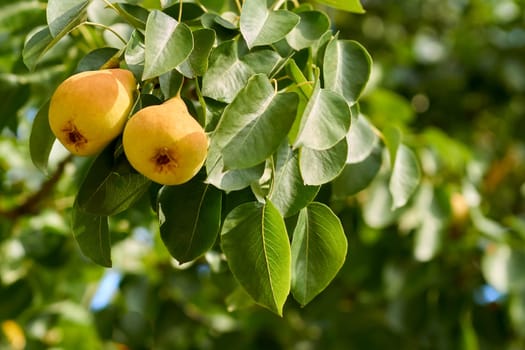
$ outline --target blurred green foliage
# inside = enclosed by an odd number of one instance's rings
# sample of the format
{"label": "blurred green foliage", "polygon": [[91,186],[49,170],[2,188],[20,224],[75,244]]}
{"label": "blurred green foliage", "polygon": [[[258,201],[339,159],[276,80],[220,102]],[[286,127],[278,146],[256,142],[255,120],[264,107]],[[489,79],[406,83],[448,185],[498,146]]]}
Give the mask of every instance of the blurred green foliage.
{"label": "blurred green foliage", "polygon": [[[51,153],[52,174],[43,175],[30,163],[28,141],[33,116],[61,80],[70,74],[92,45],[103,46],[105,39],[95,27],[76,31],[45,57],[37,72],[29,72],[22,63],[21,50],[28,31],[45,23],[45,2],[29,1],[0,1],[0,93],[3,101],[0,117],[0,215],[0,348],[121,349],[322,349],[525,349],[525,147],[523,135],[525,128],[525,12],[522,0],[370,0],[362,2],[367,13],[359,15],[327,10],[342,38],[355,39],[364,45],[374,58],[373,81],[362,100],[361,110],[380,131],[393,124],[404,131],[407,143],[416,150],[423,172],[423,183],[409,205],[393,212],[381,173],[370,188],[351,196],[339,196],[330,185],[322,188],[318,197],[330,203],[342,221],[349,238],[349,251],[346,263],[332,285],[303,309],[290,299],[281,318],[252,305],[228,273],[223,256],[212,252],[190,265],[177,265],[162,245],[147,199],[109,222],[113,241],[113,270],[104,270],[82,257],[70,232],[69,214],[74,199],[71,195],[89,164],[83,159],[66,160],[59,147]],[[110,284],[100,305],[93,301],[104,281]],[[228,204],[244,202],[245,192],[228,195]]]}

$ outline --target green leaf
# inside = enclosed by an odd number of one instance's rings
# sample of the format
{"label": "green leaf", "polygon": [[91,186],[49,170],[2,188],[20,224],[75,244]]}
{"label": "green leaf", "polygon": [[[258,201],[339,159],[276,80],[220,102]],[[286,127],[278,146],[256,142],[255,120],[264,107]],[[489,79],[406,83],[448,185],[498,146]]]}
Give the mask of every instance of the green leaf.
{"label": "green leaf", "polygon": [[241,89],[245,86],[249,78],[255,73],[248,64],[238,58],[238,54],[237,41],[231,40],[222,43],[212,51],[210,58],[208,71],[203,75],[203,83],[202,94],[206,96],[222,102],[230,103]]}
{"label": "green leaf", "polygon": [[264,162],[253,167],[244,169],[238,169],[228,170],[224,169],[224,163],[220,148],[216,146],[213,138],[211,138],[206,164],[207,176],[206,182],[212,184],[216,187],[227,192],[240,190],[250,186],[251,183],[258,180],[262,175],[265,169]]}
{"label": "green leaf", "polygon": [[197,76],[201,76],[208,70],[208,58],[215,42],[215,33],[212,29],[202,28],[194,31],[193,32],[194,41],[199,44],[196,45],[188,58],[180,65],[177,68],[183,75],[189,78],[194,78]]}
{"label": "green leaf", "polygon": [[438,254],[442,246],[442,242],[446,227],[450,209],[444,206],[449,206],[449,196],[440,195],[442,193],[429,182],[425,182],[420,186],[416,196],[414,207],[418,212],[421,221],[414,234],[414,243],[413,252],[414,258],[418,261],[424,262],[429,261]]}
{"label": "green leaf", "polygon": [[311,46],[324,35],[323,34],[329,29],[330,21],[328,17],[325,13],[318,11],[305,11],[297,13],[301,19],[300,20],[299,24],[291,31],[286,35],[286,40],[292,48],[298,51]]}
{"label": "green leaf", "polygon": [[370,77],[372,60],[365,48],[356,41],[334,39],[327,45],[324,57],[323,69],[325,88],[342,95],[349,104],[354,104],[359,98]]}
{"label": "green leaf", "polygon": [[49,101],[47,101],[39,110],[33,122],[29,142],[30,154],[33,164],[43,172],[47,172],[48,160],[53,144],[56,139],[50,128],[48,119]]}
{"label": "green leaf", "polygon": [[369,122],[366,117],[362,115],[358,115],[357,117],[353,117],[350,129],[347,135],[348,147],[348,152],[347,163],[360,163],[369,157],[371,153],[377,146],[379,142],[379,138],[374,130],[373,126]]}
{"label": "green leaf", "polygon": [[119,16],[125,20],[132,26],[140,30],[144,30],[146,25],[147,19],[149,12],[148,10],[140,6],[131,4],[121,3],[114,3],[114,6],[118,12]]}
{"label": "green leaf", "polygon": [[284,142],[274,157],[275,171],[272,189],[268,197],[285,218],[296,214],[300,210],[310,203],[314,199],[320,188],[319,186],[313,186],[305,185],[301,176],[299,165],[299,159],[298,152],[291,149],[287,142]]}
{"label": "green leaf", "polygon": [[[199,5],[199,4],[187,2],[183,2],[182,9],[182,16],[181,20],[185,22],[192,21],[197,19],[202,16],[205,12],[202,6]],[[179,2],[177,2],[172,5],[164,9],[163,12],[169,15],[174,18],[178,18],[180,6]]]}
{"label": "green leaf", "polygon": [[267,50],[263,49],[247,53],[240,59],[244,62],[252,69],[254,73],[262,73],[270,76],[273,71],[283,60],[281,56],[276,52],[272,50]]}
{"label": "green leaf", "polygon": [[22,54],[24,63],[29,70],[34,70],[38,61],[58,40],[55,41],[51,35],[48,25],[42,28],[29,35],[25,43]]}
{"label": "green leaf", "polygon": [[348,150],[346,138],[342,140],[330,149],[322,150],[317,150],[304,147],[300,149],[299,163],[302,177],[306,185],[321,185],[331,181],[337,177],[344,168]]}
{"label": "green leaf", "polygon": [[145,49],[144,38],[142,34],[137,30],[132,32],[130,37],[124,50],[124,58],[128,69],[133,72],[134,76],[139,80],[142,76],[144,71],[145,53]]}
{"label": "green leaf", "polygon": [[194,43],[192,33],[188,26],[157,10],[153,10],[149,15],[146,23],[145,38],[145,54],[144,71],[142,79],[145,80],[158,76],[170,70],[175,68],[185,60],[190,54],[194,47]]}
{"label": "green leaf", "polygon": [[177,95],[182,87],[183,82],[184,78],[180,72],[173,70],[163,74],[159,78],[159,82],[160,88],[165,100]]}
{"label": "green leaf", "polygon": [[127,209],[146,192],[151,182],[145,177],[135,171],[128,162],[124,155],[114,158],[112,146],[110,146],[97,157],[91,166],[77,193],[76,201],[80,209],[92,214],[106,216],[114,215]]}
{"label": "green leaf", "polygon": [[221,149],[224,161],[224,166],[229,169],[247,168],[257,165],[273,154],[289,131],[295,118],[298,99],[296,93],[277,93],[267,77],[261,73],[250,78],[245,88],[240,91],[231,104],[227,106],[217,127],[212,136],[217,144]]}
{"label": "green leaf", "polygon": [[290,290],[291,276],[291,251],[285,224],[278,211],[268,200],[265,204],[254,202],[242,204],[231,211],[225,219],[221,233],[221,245],[231,270],[234,276],[252,298],[259,304],[267,308],[278,315],[282,315],[282,309]]}
{"label": "green leaf", "polygon": [[120,51],[115,48],[105,47],[96,49],[90,52],[81,59],[78,64],[75,72],[81,72],[85,71],[98,70],[105,64],[110,60]]}
{"label": "green leaf", "polygon": [[356,13],[364,13],[365,11],[362,6],[359,0],[315,0],[315,1],[329,6],[337,9]]}
{"label": "green leaf", "polygon": [[276,42],[282,39],[301,21],[299,16],[289,11],[283,10],[272,11],[267,8],[267,2],[259,0],[245,0],[241,10],[240,23],[240,30],[249,48],[256,46],[268,45]]}
{"label": "green leaf", "polygon": [[365,159],[359,162],[347,163],[339,176],[333,181],[332,186],[334,197],[339,199],[356,194],[368,187],[380,170],[382,162],[382,151],[380,147],[376,146],[375,150],[370,153]]}
{"label": "green leaf", "polygon": [[72,230],[75,238],[82,253],[94,262],[105,267],[112,267],[111,256],[111,239],[109,231],[108,218],[105,216],[100,216],[87,213],[83,211],[75,205],[73,209],[72,218]]}
{"label": "green leaf", "polygon": [[198,177],[187,183],[179,186],[166,186],[161,189],[158,200],[158,211],[161,237],[166,247],[170,253],[178,262],[183,263],[196,259],[210,249],[215,242],[219,231],[221,219],[221,208],[222,196],[221,192],[210,185],[202,182]]}
{"label": "green leaf", "polygon": [[[88,2],[84,1],[66,11],[65,9],[71,4],[65,0],[63,5],[61,0],[53,0],[54,9],[48,9],[48,19],[53,19],[51,24],[48,20],[49,25],[39,29],[29,34],[24,45],[22,56],[24,64],[31,70],[34,70],[39,59],[54,46],[73,29],[85,21]],[[64,16],[59,15],[65,10]],[[78,3],[78,1],[73,2]]]}
{"label": "green leaf", "polygon": [[300,69],[294,59],[289,59],[286,67],[288,73],[303,94],[306,99],[308,99],[312,96],[313,88]]}
{"label": "green leaf", "polygon": [[401,144],[398,149],[396,155],[389,184],[389,189],[392,194],[393,200],[393,207],[396,208],[404,206],[410,198],[419,184],[421,177],[421,172],[419,164],[413,151],[403,144]]}
{"label": "green leaf", "polygon": [[303,306],[307,304],[323,290],[327,287],[343,265],[346,258],[348,244],[343,227],[339,219],[328,206],[321,203],[313,202],[300,212],[294,232],[291,246],[292,254],[292,284],[291,288],[294,298]]}
{"label": "green leaf", "polygon": [[295,148],[302,146],[317,150],[322,150],[331,148],[343,139],[349,131],[351,120],[350,110],[347,103],[341,95],[325,89],[321,89],[318,82],[302,116],[298,134],[294,144]]}
{"label": "green leaf", "polygon": [[48,0],[46,13],[47,21],[52,38],[60,35],[65,28],[72,28],[78,24],[81,19],[85,19],[86,15],[86,11],[89,1],[81,0]]}

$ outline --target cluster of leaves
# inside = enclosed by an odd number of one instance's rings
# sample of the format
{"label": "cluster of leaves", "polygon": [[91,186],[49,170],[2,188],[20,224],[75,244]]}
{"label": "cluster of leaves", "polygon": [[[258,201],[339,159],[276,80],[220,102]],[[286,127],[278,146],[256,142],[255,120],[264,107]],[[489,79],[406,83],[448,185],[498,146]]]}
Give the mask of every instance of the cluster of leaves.
{"label": "cluster of leaves", "polygon": [[[28,72],[19,55],[29,29],[47,25],[45,3],[33,0],[15,1],[0,0],[0,84],[4,105],[0,122],[5,127],[0,137],[0,304],[0,347],[36,349],[53,347],[98,349],[116,342],[131,348],[241,347],[246,348],[427,348],[438,349],[523,348],[525,343],[525,300],[523,276],[525,151],[522,135],[525,105],[523,10],[519,0],[503,0],[498,2],[418,0],[406,2],[366,1],[367,15],[361,16],[327,10],[340,37],[350,37],[365,44],[374,57],[374,76],[359,100],[361,114],[350,127],[350,135],[361,121],[371,125],[371,139],[377,146],[366,163],[347,163],[336,179],[321,186],[314,200],[331,206],[348,234],[349,259],[328,287],[304,308],[293,302],[286,303],[283,317],[276,317],[262,308],[247,307],[253,303],[231,275],[219,245],[191,264],[174,265],[158,233],[146,239],[157,230],[158,220],[145,197],[120,214],[110,216],[112,270],[101,269],[79,255],[68,224],[69,212],[91,159],[76,158],[60,163],[58,146],[50,153],[49,179],[45,179],[28,160],[26,138],[36,107],[43,104],[59,81],[77,70],[77,62],[96,48],[109,46],[107,55],[95,64],[102,64],[125,45],[109,30],[102,31],[101,23],[128,40],[131,29],[116,12],[105,9],[103,1],[92,1],[87,10],[88,23],[81,24],[40,57],[35,71]],[[423,181],[404,207],[393,209],[389,152],[380,152],[396,132],[388,130],[395,125],[402,130],[404,142],[414,149],[422,167]],[[269,188],[271,171],[266,169],[262,178],[248,188],[221,193],[221,219],[236,206],[264,195]],[[214,120],[207,128],[212,133],[220,119],[224,104],[204,96],[207,112],[204,116],[195,83],[186,78],[182,94],[204,126],[207,115]],[[205,0],[196,3],[235,24],[238,10],[233,2]],[[153,80],[142,83],[142,91],[156,95],[140,103],[157,103],[165,98]],[[297,85],[314,87],[302,52],[292,56],[301,72],[311,83]],[[164,0],[132,1],[151,11],[175,4]],[[287,232],[292,235],[300,214],[285,218]],[[107,294],[108,277],[121,275],[112,294]],[[240,60],[248,53],[245,45],[237,47]],[[286,79],[278,79],[279,90],[286,86]],[[239,32],[235,25],[230,33],[233,40]],[[99,292],[106,291],[105,302],[100,303]],[[213,30],[223,34],[229,32],[216,25]],[[250,50],[278,48],[275,44]],[[352,1],[336,1],[336,5],[344,6]],[[172,8],[172,16],[178,18],[178,8]],[[154,200],[158,190],[150,184]]]}
{"label": "cluster of leaves", "polygon": [[[344,195],[354,194],[367,187],[379,171],[384,159],[389,160],[388,186],[393,208],[404,207],[418,185],[420,173],[415,154],[403,143],[399,129],[387,128],[380,134],[359,111],[358,100],[370,76],[371,60],[365,49],[356,41],[340,39],[332,33],[328,16],[307,4],[246,0],[233,12],[221,12],[223,3],[167,3],[159,10],[123,3],[107,3],[103,10],[116,13],[116,22],[125,22],[129,35],[125,39],[109,26],[86,18],[90,8],[90,1],[48,1],[46,25],[28,37],[23,54],[25,64],[33,70],[41,58],[71,32],[85,25],[102,27],[121,39],[120,47],[95,48],[78,62],[77,71],[92,70],[120,65],[130,69],[141,82],[137,108],[160,103],[182,90],[196,117],[209,133],[210,145],[204,173],[183,186],[160,188],[132,170],[124,156],[117,152],[119,141],[109,147],[93,161],[77,193],[73,215],[73,230],[82,252],[103,266],[111,266],[111,246],[108,218],[126,210],[147,193],[159,218],[161,236],[170,253],[180,262],[192,261],[213,247],[220,233],[220,248],[226,256],[233,275],[256,302],[279,314],[290,292],[300,304],[305,305],[327,286],[344,262],[347,251],[346,237],[338,218],[328,206],[315,200],[322,186],[333,182]],[[54,139],[47,124],[47,108],[45,104],[35,118],[31,135],[31,155],[35,164],[45,170]],[[341,4],[326,1],[330,5],[349,10],[362,10],[356,1]],[[236,192],[236,202],[229,199]]]}

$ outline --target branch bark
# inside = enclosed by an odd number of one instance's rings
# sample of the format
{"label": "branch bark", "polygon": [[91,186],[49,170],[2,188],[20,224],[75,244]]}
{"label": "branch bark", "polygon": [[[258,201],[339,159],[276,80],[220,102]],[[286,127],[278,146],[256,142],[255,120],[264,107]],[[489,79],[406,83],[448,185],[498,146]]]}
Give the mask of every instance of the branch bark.
{"label": "branch bark", "polygon": [[38,190],[29,196],[19,205],[13,208],[5,209],[0,208],[0,216],[12,220],[16,220],[20,217],[38,213],[38,212],[43,201],[48,198],[51,193],[63,174],[66,166],[71,160],[73,156],[68,156],[58,164],[56,169],[52,175],[47,180],[43,182],[39,190]]}

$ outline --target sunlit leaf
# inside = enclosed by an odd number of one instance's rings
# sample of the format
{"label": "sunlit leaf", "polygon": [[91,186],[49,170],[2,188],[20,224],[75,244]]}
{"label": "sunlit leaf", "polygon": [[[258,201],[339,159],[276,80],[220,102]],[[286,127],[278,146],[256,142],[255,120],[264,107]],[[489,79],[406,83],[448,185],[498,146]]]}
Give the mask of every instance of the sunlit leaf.
{"label": "sunlit leaf", "polygon": [[75,238],[82,253],[94,262],[102,266],[111,267],[111,239],[109,231],[108,218],[105,216],[100,216],[87,213],[75,206],[73,209],[72,218],[72,230]]}
{"label": "sunlit leaf", "polygon": [[501,293],[507,293],[515,291],[523,291],[525,287],[525,276],[523,273],[523,267],[525,264],[525,252],[521,249],[515,249],[504,243],[493,243],[488,245],[481,262],[481,268],[484,278]]}
{"label": "sunlit leaf", "polygon": [[334,8],[351,12],[360,13],[364,13],[365,11],[362,6],[359,0],[315,0],[315,1],[320,3],[325,4]]}
{"label": "sunlit leaf", "polygon": [[295,299],[303,306],[307,304],[323,290],[327,287],[342,266],[346,257],[348,245],[344,230],[339,219],[328,206],[321,203],[313,202],[301,211],[294,232],[291,246],[292,252],[292,293]]}
{"label": "sunlit leaf", "polygon": [[342,96],[326,89],[321,89],[318,83],[306,107],[302,116],[298,134],[294,146],[296,147],[305,146],[312,149],[321,150],[331,148],[345,137],[350,127],[351,121],[351,115],[348,105]]}
{"label": "sunlit leaf", "polygon": [[324,56],[323,71],[325,84],[325,88],[338,93],[343,96],[349,104],[353,104],[357,101],[370,77],[371,69],[371,57],[363,46],[355,41],[334,39],[327,45]]}
{"label": "sunlit leaf", "polygon": [[254,73],[262,73],[270,76],[272,72],[278,65],[282,61],[282,57],[276,52],[272,50],[267,50],[263,49],[261,50],[253,51],[248,53],[240,59],[245,63],[252,69]]}
{"label": "sunlit leaf", "polygon": [[241,32],[249,48],[256,46],[269,45],[282,39],[296,26],[300,19],[299,16],[289,11],[283,10],[274,11],[267,8],[266,1],[256,0],[245,0],[242,9],[240,19],[240,26]]}
{"label": "sunlit leaf", "polygon": [[251,183],[258,180],[262,175],[264,171],[264,163],[262,163],[250,168],[240,169],[225,169],[220,147],[216,145],[214,139],[212,138],[210,145],[206,162],[207,177],[206,182],[212,184],[216,187],[227,192],[240,190],[250,186]]}
{"label": "sunlit leaf", "polygon": [[297,51],[309,47],[316,41],[329,29],[330,21],[328,17],[325,13],[318,11],[304,11],[296,13],[300,18],[299,24],[291,31],[286,35],[286,39],[289,45]]}
{"label": "sunlit leaf", "polygon": [[203,183],[201,179],[198,177],[185,184],[178,186],[165,186],[160,190],[158,202],[158,211],[161,237],[170,254],[180,263],[191,261],[202,255],[213,246],[219,232],[221,217],[221,192],[209,184]]}
{"label": "sunlit leaf", "polygon": [[393,167],[389,184],[389,189],[392,194],[393,200],[393,207],[395,208],[404,206],[410,198],[419,184],[421,177],[421,171],[415,155],[412,150],[405,145],[401,144],[398,149]]}
{"label": "sunlit leaf", "polygon": [[373,127],[364,115],[359,115],[352,119],[352,123],[349,131],[347,135],[348,147],[348,152],[347,163],[358,163],[365,160],[377,146],[379,139]]}
{"label": "sunlit leaf", "polygon": [[243,88],[250,77],[255,73],[248,64],[238,58],[238,53],[237,42],[233,40],[222,43],[212,51],[209,62],[208,71],[203,75],[202,90],[203,95],[219,101],[230,103],[241,89]]}
{"label": "sunlit leaf", "polygon": [[31,70],[35,68],[40,58],[53,47],[65,36],[76,27],[85,21],[88,1],[77,1],[79,0],[68,1],[54,0],[51,9],[48,7],[47,13],[48,19],[48,26],[36,29],[28,35],[23,50],[22,55],[24,64]]}
{"label": "sunlit leaf", "polygon": [[219,123],[212,137],[220,148],[224,159],[224,166],[229,169],[246,168],[254,166],[262,162],[274,152],[287,134],[295,118],[298,100],[296,93],[277,93],[266,76],[262,74],[258,74],[250,78],[245,88],[240,91],[231,104],[227,106]]}
{"label": "sunlit leaf", "polygon": [[382,174],[379,174],[367,189],[366,194],[366,200],[363,204],[363,218],[366,224],[371,227],[377,229],[382,229],[394,223],[399,216],[399,210],[393,208],[393,199],[388,187],[388,177]]}
{"label": "sunlit leaf", "polygon": [[330,149],[322,150],[317,150],[304,147],[301,148],[299,158],[301,174],[305,184],[308,185],[321,185],[331,181],[337,177],[341,172],[345,165],[348,150],[347,146],[346,137]]}
{"label": "sunlit leaf", "polygon": [[81,18],[85,18],[86,14],[86,11],[89,1],[81,0],[48,0],[46,14],[50,32],[53,37],[57,37],[66,28],[71,28],[77,24]]}
{"label": "sunlit leaf", "polygon": [[449,211],[447,207],[449,198],[443,195],[443,192],[436,188],[429,182],[424,182],[417,192],[415,200],[415,209],[420,219],[420,223],[415,232],[413,253],[415,258],[419,261],[428,261],[432,259],[438,254],[442,247],[442,242],[447,224]]}
{"label": "sunlit leaf", "polygon": [[282,309],[290,290],[291,276],[291,250],[284,221],[278,211],[268,200],[265,204],[254,202],[242,204],[231,211],[225,219],[221,233],[221,246],[233,274],[250,296],[259,304],[267,308],[278,315],[282,315]]}
{"label": "sunlit leaf", "polygon": [[157,10],[153,10],[149,15],[146,23],[145,36],[145,54],[144,71],[142,79],[145,80],[162,74],[170,70],[175,68],[185,60],[190,54],[194,46],[193,36],[191,31],[188,26]]}

